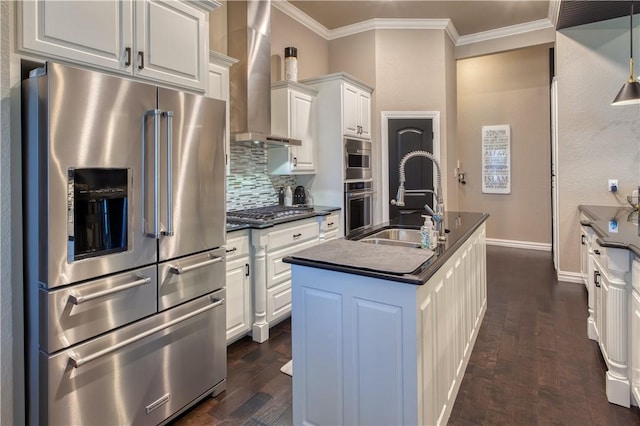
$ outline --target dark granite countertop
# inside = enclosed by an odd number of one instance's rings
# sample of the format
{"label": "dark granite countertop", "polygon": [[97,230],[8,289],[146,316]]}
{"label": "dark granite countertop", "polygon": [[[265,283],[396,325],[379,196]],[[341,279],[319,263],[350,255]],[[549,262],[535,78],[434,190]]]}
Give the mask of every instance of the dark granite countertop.
{"label": "dark granite countertop", "polygon": [[620,248],[627,249],[633,252],[635,256],[640,257],[640,228],[638,225],[638,212],[629,207],[578,205],[579,211],[585,214],[589,220],[581,220],[581,225],[586,226],[590,226],[594,231],[597,237],[597,243],[604,247]]}
{"label": "dark granite countertop", "polygon": [[[489,215],[485,213],[467,212],[447,212],[445,216],[445,227],[449,230],[446,241],[434,248],[435,255],[421,265],[418,269],[408,274],[393,274],[369,270],[351,266],[325,263],[313,260],[313,250],[323,250],[323,246],[330,248],[331,241],[305,250],[305,259],[296,258],[295,255],[284,258],[284,262],[293,264],[325,269],[412,284],[421,285],[425,283],[478,228],[483,223],[488,219]],[[369,229],[350,234],[347,239],[356,241],[385,228],[392,227],[402,227],[412,229],[419,229],[423,222],[420,213],[412,213],[375,226]],[[348,264],[355,264],[354,259],[362,255],[354,250],[353,257]],[[421,249],[408,248],[405,250],[419,250]],[[359,243],[368,246],[370,243]]]}
{"label": "dark granite countertop", "polygon": [[232,223],[228,222],[226,224],[226,228],[227,232],[231,232],[246,229],[260,229],[269,228],[279,224],[286,223],[309,218],[311,217],[324,216],[328,215],[336,211],[340,211],[341,207],[329,206],[314,206],[312,211],[310,211],[308,215],[292,217],[281,219],[276,222],[268,224],[237,223],[237,222]]}

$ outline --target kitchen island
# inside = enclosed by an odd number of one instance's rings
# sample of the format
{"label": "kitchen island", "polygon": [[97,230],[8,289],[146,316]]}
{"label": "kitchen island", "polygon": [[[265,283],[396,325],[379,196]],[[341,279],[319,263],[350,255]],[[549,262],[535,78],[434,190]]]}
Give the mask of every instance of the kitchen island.
{"label": "kitchen island", "polygon": [[[485,228],[486,214],[449,212],[446,216],[447,239],[433,251],[369,243],[361,241],[383,229],[394,228],[418,229],[423,220],[419,214],[408,215],[349,237],[350,241],[336,240],[295,253],[284,260],[292,265],[293,424],[384,424],[391,425],[414,424],[446,424],[449,417],[486,309],[486,265]],[[412,271],[401,272],[421,257],[426,259]],[[371,258],[380,259],[372,264]]]}

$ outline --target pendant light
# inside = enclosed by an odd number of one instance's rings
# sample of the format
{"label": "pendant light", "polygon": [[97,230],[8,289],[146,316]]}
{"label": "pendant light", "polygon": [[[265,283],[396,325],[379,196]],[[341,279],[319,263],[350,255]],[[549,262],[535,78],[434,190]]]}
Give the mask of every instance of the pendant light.
{"label": "pendant light", "polygon": [[631,3],[630,28],[630,58],[629,62],[630,66],[630,75],[629,80],[625,83],[612,103],[612,105],[623,105],[640,104],[640,82],[636,81],[633,76],[633,4],[633,0]]}

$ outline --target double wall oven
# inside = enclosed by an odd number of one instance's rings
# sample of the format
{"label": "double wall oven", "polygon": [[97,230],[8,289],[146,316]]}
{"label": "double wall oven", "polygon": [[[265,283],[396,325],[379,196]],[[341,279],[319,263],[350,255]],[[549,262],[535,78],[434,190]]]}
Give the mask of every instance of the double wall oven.
{"label": "double wall oven", "polygon": [[371,142],[356,139],[344,138],[344,150],[345,154],[344,163],[344,174],[345,178],[344,187],[344,193],[345,235],[355,231],[368,228],[373,225],[373,198],[375,193],[372,182],[371,161]]}
{"label": "double wall oven", "polygon": [[202,397],[224,390],[226,374],[225,305],[225,218],[224,167],[225,102],[215,100],[50,62],[23,82],[24,190],[25,231],[28,424],[160,424],[170,419]]}

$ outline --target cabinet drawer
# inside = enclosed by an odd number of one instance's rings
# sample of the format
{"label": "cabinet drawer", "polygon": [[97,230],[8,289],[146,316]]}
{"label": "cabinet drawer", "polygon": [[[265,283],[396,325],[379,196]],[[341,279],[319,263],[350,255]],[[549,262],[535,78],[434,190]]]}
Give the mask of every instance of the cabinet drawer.
{"label": "cabinet drawer", "polygon": [[52,356],[40,352],[40,373],[38,377],[40,390],[47,390],[48,400],[40,399],[40,418],[33,423],[57,425],[89,424],[96,425],[156,425],[192,402],[194,397],[208,392],[226,377],[225,324],[224,289],[117,330]]}
{"label": "cabinet drawer", "polygon": [[329,231],[325,231],[324,236],[323,242],[330,240],[339,238],[339,230],[337,229],[336,229]]}
{"label": "cabinet drawer", "polygon": [[290,315],[291,309],[291,285],[290,280],[277,286],[267,290],[267,322],[270,323],[274,321]]}
{"label": "cabinet drawer", "polygon": [[206,294],[225,286],[225,277],[226,265],[223,247],[211,251],[179,259],[169,261],[159,264],[158,271],[158,311],[163,311],[183,302]]}
{"label": "cabinet drawer", "polygon": [[286,247],[280,250],[270,252],[267,256],[267,288],[270,288],[285,280],[290,280],[291,271],[291,265],[283,262],[283,258],[290,255],[295,252],[318,244],[318,240],[314,239],[301,244],[297,244],[293,246]]}
{"label": "cabinet drawer", "polygon": [[98,335],[117,327],[127,324],[155,313],[157,294],[157,275],[155,265],[145,268],[100,279],[63,289],[49,292],[40,289],[40,310],[47,319],[46,326],[40,329],[40,344],[43,349],[51,353]]}
{"label": "cabinet drawer", "polygon": [[321,223],[321,228],[324,233],[334,230],[338,231],[340,223],[340,217],[339,213],[333,213],[328,216],[324,217]]}
{"label": "cabinet drawer", "polygon": [[245,231],[240,231],[240,233],[235,233],[227,234],[227,240],[224,246],[226,250],[226,257],[227,261],[231,261],[238,258],[249,255],[250,247],[249,238]]}
{"label": "cabinet drawer", "polygon": [[267,246],[269,251],[276,250],[280,248],[295,244],[312,239],[317,239],[319,235],[319,226],[315,219],[311,221],[288,227],[284,229],[270,232],[268,236],[268,241]]}

